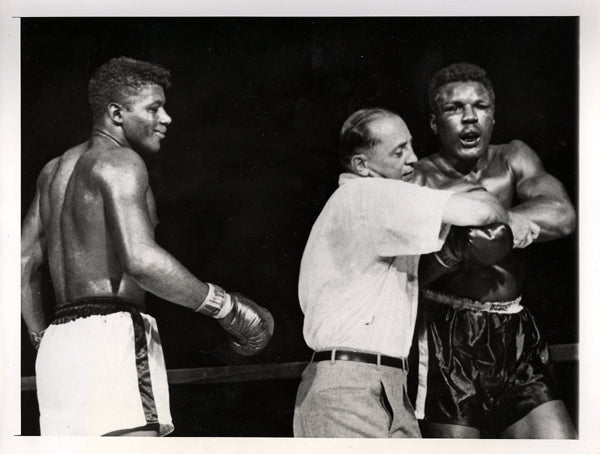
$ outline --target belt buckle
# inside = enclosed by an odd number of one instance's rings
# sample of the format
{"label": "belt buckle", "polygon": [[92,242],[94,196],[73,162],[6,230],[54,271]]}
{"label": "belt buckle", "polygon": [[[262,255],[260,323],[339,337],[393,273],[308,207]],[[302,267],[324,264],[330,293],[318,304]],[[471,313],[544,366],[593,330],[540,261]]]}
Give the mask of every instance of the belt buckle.
{"label": "belt buckle", "polygon": [[335,364],[336,360],[336,349],[332,349],[331,352],[330,364],[332,365]]}

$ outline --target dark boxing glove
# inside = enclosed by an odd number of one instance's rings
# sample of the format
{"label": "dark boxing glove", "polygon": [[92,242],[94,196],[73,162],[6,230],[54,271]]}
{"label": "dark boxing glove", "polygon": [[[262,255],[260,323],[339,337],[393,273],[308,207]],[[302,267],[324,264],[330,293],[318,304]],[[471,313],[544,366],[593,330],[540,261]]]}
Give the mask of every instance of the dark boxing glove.
{"label": "dark boxing glove", "polygon": [[250,356],[258,353],[267,345],[274,331],[274,321],[270,312],[242,295],[235,293],[229,294],[217,285],[209,284],[209,291],[205,300],[195,311],[208,315],[219,320],[219,324],[230,334],[230,345],[235,352],[245,356]]}
{"label": "dark boxing glove", "polygon": [[486,226],[478,227],[466,227],[452,226],[448,234],[445,242],[440,251],[436,252],[435,257],[444,267],[449,268],[461,262],[465,262],[472,265],[483,266],[488,266],[498,262],[508,255],[513,246],[513,237],[511,229],[507,224],[501,223],[494,223]]}

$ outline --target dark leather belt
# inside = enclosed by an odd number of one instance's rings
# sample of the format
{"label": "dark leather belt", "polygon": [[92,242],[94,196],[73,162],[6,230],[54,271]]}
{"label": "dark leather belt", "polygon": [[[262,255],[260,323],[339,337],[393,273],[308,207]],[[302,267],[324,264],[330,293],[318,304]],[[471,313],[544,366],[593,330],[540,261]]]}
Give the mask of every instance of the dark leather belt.
{"label": "dark leather belt", "polygon": [[401,369],[408,372],[408,362],[406,358],[400,358],[368,353],[342,350],[328,350],[315,352],[312,359],[314,362],[327,360],[332,361],[337,360],[348,361],[352,361],[373,364],[379,364],[385,366]]}

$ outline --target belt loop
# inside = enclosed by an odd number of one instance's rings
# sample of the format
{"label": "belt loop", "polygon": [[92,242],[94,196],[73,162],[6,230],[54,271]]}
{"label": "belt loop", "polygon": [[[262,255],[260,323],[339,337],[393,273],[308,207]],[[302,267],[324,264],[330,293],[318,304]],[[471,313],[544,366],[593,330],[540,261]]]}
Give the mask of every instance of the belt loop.
{"label": "belt loop", "polygon": [[314,358],[316,353],[316,351],[312,351],[314,352],[312,353],[310,362],[312,363],[314,362]]}
{"label": "belt loop", "polygon": [[331,351],[331,355],[330,364],[334,365],[336,360],[335,357],[336,349],[332,349]]}
{"label": "belt loop", "polygon": [[381,362],[381,356],[382,355],[378,354],[375,356],[377,357],[376,370],[380,370]]}

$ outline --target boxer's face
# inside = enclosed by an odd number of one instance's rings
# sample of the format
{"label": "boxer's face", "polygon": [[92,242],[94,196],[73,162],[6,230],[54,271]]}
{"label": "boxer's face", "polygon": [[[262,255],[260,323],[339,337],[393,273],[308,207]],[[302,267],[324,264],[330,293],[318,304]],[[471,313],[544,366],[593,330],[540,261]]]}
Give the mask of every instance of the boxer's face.
{"label": "boxer's face", "polygon": [[128,98],[125,106],[122,111],[123,123],[123,131],[126,139],[134,150],[152,152],[159,152],[161,141],[166,136],[167,126],[171,123],[171,119],[164,108],[166,100],[163,88],[158,85],[152,84],[144,87],[135,95]]}
{"label": "boxer's face", "polygon": [[366,176],[381,177],[409,181],[413,172],[413,166],[417,159],[412,148],[412,137],[404,121],[398,116],[376,118],[369,126],[371,133],[378,141],[365,155]]}
{"label": "boxer's face", "polygon": [[494,104],[489,92],[481,83],[472,81],[466,82],[454,82],[447,85],[441,91],[437,106],[437,113],[432,115],[430,121],[431,128],[439,137],[443,154],[460,162],[477,160],[485,153],[490,142],[494,121]]}

